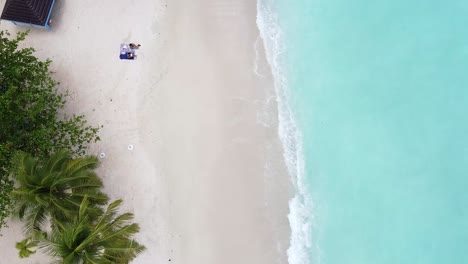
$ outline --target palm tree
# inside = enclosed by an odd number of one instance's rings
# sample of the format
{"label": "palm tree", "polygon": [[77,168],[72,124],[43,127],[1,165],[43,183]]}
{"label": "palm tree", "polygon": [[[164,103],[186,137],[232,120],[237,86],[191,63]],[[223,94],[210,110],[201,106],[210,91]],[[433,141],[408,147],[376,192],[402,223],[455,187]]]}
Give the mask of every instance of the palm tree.
{"label": "palm tree", "polygon": [[16,206],[16,215],[22,220],[26,220],[26,231],[40,231],[42,225],[46,223],[49,218],[53,224],[60,224],[65,221],[73,219],[77,212],[85,195],[91,203],[87,212],[90,217],[97,216],[101,210],[97,206],[106,204],[108,201],[108,196],[100,191],[103,185],[94,171],[98,164],[97,158],[93,156],[89,156],[73,159],[68,151],[61,151],[51,156],[42,163],[27,153],[18,153],[14,158],[14,169],[12,175],[16,182],[18,187],[12,191],[11,196]]}
{"label": "palm tree", "polygon": [[146,248],[133,240],[132,236],[138,232],[139,228],[138,224],[129,222],[133,219],[133,214],[128,213],[117,215],[117,209],[123,200],[118,200],[111,203],[107,208],[97,219],[91,220],[86,213],[88,205],[87,198],[84,198],[79,211],[73,222],[69,222],[55,228],[44,236],[42,246],[51,255],[60,258],[60,263],[67,264],[127,264]]}

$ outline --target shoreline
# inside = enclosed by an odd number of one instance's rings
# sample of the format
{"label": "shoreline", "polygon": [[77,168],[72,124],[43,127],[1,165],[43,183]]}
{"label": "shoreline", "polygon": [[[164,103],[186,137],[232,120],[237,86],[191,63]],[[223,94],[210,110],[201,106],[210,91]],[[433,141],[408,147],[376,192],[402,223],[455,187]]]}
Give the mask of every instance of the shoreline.
{"label": "shoreline", "polygon": [[[178,153],[169,148],[161,155],[170,171],[170,193],[176,193],[172,201],[175,211],[173,225],[175,230],[179,230],[180,242],[185,251],[179,253],[180,263],[287,263],[286,252],[289,243],[287,215],[288,211],[288,180],[277,132],[276,120],[267,125],[259,123],[259,116],[266,111],[277,119],[276,104],[268,105],[268,96],[272,96],[273,85],[270,71],[264,56],[263,45],[258,45],[259,33],[256,23],[256,4],[249,1],[199,1],[189,4],[179,1],[171,5],[175,14],[168,13],[172,27],[168,42],[172,44],[167,81],[163,86],[163,97],[169,102],[161,102],[163,108],[177,116],[162,116],[157,119],[162,121],[164,142],[176,150],[185,149],[185,153]],[[259,71],[265,74],[263,78],[255,74],[256,63]],[[274,168],[265,169],[268,164]]]}
{"label": "shoreline", "polygon": [[[91,125],[104,125],[100,132],[101,141],[90,146],[90,154],[106,153],[97,172],[106,185],[104,190],[113,199],[123,198],[122,211],[133,212],[141,230],[136,239],[148,248],[133,263],[218,263],[287,263],[286,251],[289,244],[288,202],[291,194],[291,184],[286,169],[277,130],[277,116],[271,72],[267,63],[256,23],[256,3],[246,0],[231,3],[226,0],[171,1],[145,2],[134,6],[130,0],[109,1],[95,5],[90,0],[77,3],[58,1],[53,12],[54,25],[52,31],[32,30],[24,43],[35,47],[38,58],[51,58],[55,79],[61,82],[60,89],[70,91],[71,97],[66,106],[68,113],[84,114]],[[13,248],[1,246],[0,253],[7,261],[17,263],[44,263],[45,259],[37,254],[26,260],[19,260],[13,243],[21,239],[18,227],[12,226],[0,240],[0,244],[11,243]],[[119,43],[132,41],[142,43],[136,61],[121,61],[117,57]],[[12,32],[28,29],[14,26],[2,21],[1,28]],[[124,8],[131,5],[130,12]]]}

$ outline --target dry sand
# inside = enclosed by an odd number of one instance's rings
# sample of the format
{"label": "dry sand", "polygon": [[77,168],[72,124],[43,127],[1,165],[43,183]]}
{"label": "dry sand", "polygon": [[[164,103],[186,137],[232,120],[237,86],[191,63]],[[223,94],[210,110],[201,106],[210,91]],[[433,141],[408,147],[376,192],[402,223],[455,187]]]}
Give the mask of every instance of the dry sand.
{"label": "dry sand", "polygon": [[[142,229],[137,239],[148,248],[132,263],[232,264],[258,264],[287,263],[286,254],[289,238],[289,225],[286,217],[289,185],[276,132],[276,110],[271,79],[255,22],[256,5],[254,0],[209,0],[133,1],[129,0],[75,1],[58,0],[52,16],[54,28],[50,31],[33,28],[25,44],[35,47],[39,57],[53,59],[52,68],[62,90],[68,90],[72,96],[67,105],[67,112],[85,114],[92,125],[104,125],[100,132],[101,141],[90,146],[90,154],[106,153],[98,172],[105,182],[105,190],[113,199],[124,198],[123,210],[133,212]],[[2,230],[4,236],[0,238],[0,263],[47,263],[47,258],[38,254],[26,260],[20,260],[14,247],[15,242],[21,240],[21,226],[10,222],[10,228]],[[142,44],[136,61],[125,61],[118,58],[119,45],[123,42],[137,42]],[[0,28],[13,32],[22,29],[2,20]],[[0,0],[1,7],[6,0]]]}

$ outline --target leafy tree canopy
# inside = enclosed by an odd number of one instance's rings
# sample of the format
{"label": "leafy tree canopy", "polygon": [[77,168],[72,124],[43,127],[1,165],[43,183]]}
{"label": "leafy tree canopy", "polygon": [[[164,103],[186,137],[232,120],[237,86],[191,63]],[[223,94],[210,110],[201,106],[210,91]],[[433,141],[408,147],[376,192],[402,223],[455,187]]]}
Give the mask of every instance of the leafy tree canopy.
{"label": "leafy tree canopy", "polygon": [[66,149],[72,152],[76,157],[84,154],[88,143],[98,141],[97,132],[98,128],[89,126],[83,116],[67,116],[63,114],[66,96],[57,91],[57,82],[53,80],[49,67],[51,60],[42,61],[35,57],[33,48],[20,48],[19,44],[25,39],[27,32],[20,32],[12,39],[7,31],[0,30],[0,229],[5,223],[5,218],[10,214],[11,202],[9,194],[13,187],[13,183],[9,176],[13,155],[18,151],[25,151],[40,159],[44,158],[62,149]]}

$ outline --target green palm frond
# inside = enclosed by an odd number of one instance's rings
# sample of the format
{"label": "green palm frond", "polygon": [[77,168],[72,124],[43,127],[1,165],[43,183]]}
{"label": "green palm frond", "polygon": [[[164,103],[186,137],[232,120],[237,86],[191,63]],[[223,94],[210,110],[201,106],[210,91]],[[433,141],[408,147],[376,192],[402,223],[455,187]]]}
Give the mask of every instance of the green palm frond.
{"label": "green palm frond", "polygon": [[98,218],[94,220],[88,216],[89,199],[85,197],[81,204],[77,214],[72,222],[65,223],[61,228],[56,228],[44,239],[47,241],[44,245],[50,255],[60,257],[63,263],[128,263],[146,248],[131,238],[139,229],[139,225],[130,222],[133,220],[133,215],[128,213],[118,215],[118,208],[122,201],[118,200],[111,203],[104,212],[101,212]]}
{"label": "green palm frond", "polygon": [[[67,151],[62,151],[51,155],[48,160],[40,161],[25,153],[18,153],[15,157],[15,169],[12,175],[18,186],[10,193],[18,206],[16,210],[16,215],[26,221],[26,232],[33,234],[35,238],[41,241],[40,248],[57,259],[57,263],[84,264],[98,263],[99,264],[128,263],[146,248],[132,238],[139,230],[139,225],[133,222],[133,214],[129,213],[119,214],[118,210],[123,200],[112,201],[103,211],[102,206],[108,203],[109,197],[101,191],[103,184],[94,171],[98,164],[97,158],[92,156],[73,159]],[[46,227],[51,230],[46,233],[42,229]]]}
{"label": "green palm frond", "polygon": [[84,219],[86,216],[87,209],[89,205],[89,204],[87,196],[85,196],[82,201],[79,208],[78,219]]}
{"label": "green palm frond", "polygon": [[139,228],[138,224],[132,224],[128,225],[125,225],[122,227],[118,229],[107,229],[103,231],[103,237],[99,240],[96,242],[102,242],[108,240],[120,238],[123,239],[127,239],[134,235],[134,234],[138,233],[139,229]]}
{"label": "green palm frond", "polygon": [[86,196],[87,196],[89,201],[93,203],[101,205],[105,205],[108,202],[109,198],[108,196],[97,189],[87,188],[89,189],[80,189],[73,192],[73,197],[81,199]]}
{"label": "green palm frond", "polygon": [[100,227],[104,226],[110,222],[115,218],[115,216],[118,212],[118,207],[122,204],[123,200],[119,199],[109,204],[101,219],[96,226],[98,228],[102,228]]}
{"label": "green palm frond", "polygon": [[85,170],[92,170],[96,169],[99,163],[97,157],[93,156],[88,156],[81,159],[76,159],[71,162],[67,163],[66,171],[68,175],[72,176]]}
{"label": "green palm frond", "polygon": [[96,176],[96,178],[85,179],[87,180],[85,181],[79,181],[79,182],[74,184],[73,187],[74,190],[77,190],[91,188],[99,188],[103,186],[103,184],[101,180]]}
{"label": "green palm frond", "polygon": [[39,242],[37,241],[32,240],[31,236],[21,241],[16,243],[16,247],[19,251],[19,257],[22,258],[26,258],[35,253],[36,253],[36,251],[31,249],[35,248],[33,247],[37,247]]}
{"label": "green palm frond", "polygon": [[44,169],[44,174],[48,175],[58,171],[63,171],[69,161],[72,160],[70,153],[67,151],[59,151],[59,152],[52,154],[43,169]]}
{"label": "green palm frond", "polygon": [[[41,215],[44,214],[52,219],[56,219],[61,222],[72,220],[78,211],[83,197],[88,196],[89,206],[89,214],[97,216],[101,210],[96,207],[108,203],[108,196],[101,191],[103,185],[101,181],[93,170],[98,164],[97,157],[91,156],[73,159],[68,151],[61,151],[52,155],[47,159],[43,161],[38,160],[26,153],[18,153],[14,159],[14,168],[12,176],[16,181],[18,187],[12,191],[12,197],[15,202],[19,206],[16,211],[18,216],[23,219],[25,215],[37,215],[42,217],[29,217],[28,221],[36,221],[44,219]],[[27,223],[27,230],[36,230],[40,223]],[[34,212],[40,209],[42,213]]]}
{"label": "green palm frond", "polygon": [[28,212],[28,214],[24,216],[25,222],[25,233],[29,234],[34,231],[40,231],[42,226],[46,225],[47,215],[46,211],[43,207],[39,207],[35,210],[32,210]]}
{"label": "green palm frond", "polygon": [[129,259],[133,259],[139,254],[143,252],[146,248],[142,245],[138,243],[134,240],[114,240],[111,245],[107,246],[103,255],[107,259],[114,261],[114,263],[127,263]]}
{"label": "green palm frond", "polygon": [[91,253],[86,252],[83,254],[83,258],[86,264],[112,264],[114,263],[107,260],[103,260],[102,257],[91,254]]}

